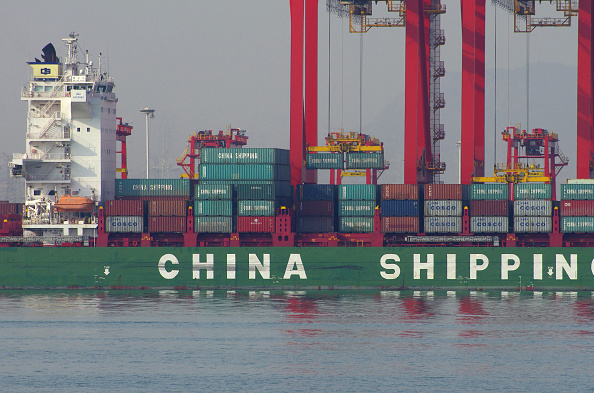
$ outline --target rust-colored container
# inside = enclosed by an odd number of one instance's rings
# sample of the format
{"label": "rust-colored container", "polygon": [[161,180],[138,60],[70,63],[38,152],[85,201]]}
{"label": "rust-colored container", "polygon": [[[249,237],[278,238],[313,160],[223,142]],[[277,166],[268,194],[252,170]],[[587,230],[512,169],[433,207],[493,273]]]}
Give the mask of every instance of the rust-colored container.
{"label": "rust-colored container", "polygon": [[424,188],[424,196],[425,200],[468,200],[468,185],[456,184],[427,184],[423,186]]}
{"label": "rust-colored container", "polygon": [[181,196],[182,197],[176,196],[122,196],[118,196],[114,199],[119,200],[132,200],[149,201],[153,200],[154,201],[176,201],[181,200],[186,201],[191,199],[189,197]]}
{"label": "rust-colored container", "polygon": [[149,216],[172,216],[179,217],[187,215],[187,210],[186,201],[184,200],[165,201],[159,200],[148,200],[148,211]]}
{"label": "rust-colored container", "polygon": [[383,233],[419,233],[419,217],[381,217],[381,227]]}
{"label": "rust-colored container", "polygon": [[0,205],[0,214],[4,215],[7,214],[20,214],[19,211],[19,205],[21,205],[17,203],[13,203],[5,202],[3,201]]}
{"label": "rust-colored container", "polygon": [[256,232],[260,233],[265,232],[275,232],[275,216],[237,216],[237,231],[241,233],[252,232]]}
{"label": "rust-colored container", "polygon": [[578,217],[594,216],[594,200],[565,200],[560,202],[560,216],[569,217],[571,216]]}
{"label": "rust-colored container", "polygon": [[419,194],[418,190],[419,186],[415,184],[385,184],[381,186],[381,200],[418,200]]}
{"label": "rust-colored container", "polygon": [[109,200],[105,202],[104,212],[106,216],[143,216],[143,201],[139,200]]}
{"label": "rust-colored container", "polygon": [[469,216],[508,216],[508,200],[470,200],[470,207]]}
{"label": "rust-colored container", "polygon": [[301,201],[297,201],[295,204],[295,214],[298,216],[323,216],[325,217],[334,215],[334,201],[316,200],[305,200]]}
{"label": "rust-colored container", "polygon": [[186,231],[186,217],[148,217],[148,231],[151,233],[182,233]]}

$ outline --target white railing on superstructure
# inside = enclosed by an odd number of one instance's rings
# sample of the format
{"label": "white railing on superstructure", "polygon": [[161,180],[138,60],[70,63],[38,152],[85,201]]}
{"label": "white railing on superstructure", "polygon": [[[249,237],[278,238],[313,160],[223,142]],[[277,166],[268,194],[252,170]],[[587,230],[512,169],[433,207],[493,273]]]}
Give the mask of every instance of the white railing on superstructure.
{"label": "white railing on superstructure", "polygon": [[39,153],[13,153],[13,160],[27,160],[25,159],[34,160],[71,160],[71,153],[47,153],[41,152]]}

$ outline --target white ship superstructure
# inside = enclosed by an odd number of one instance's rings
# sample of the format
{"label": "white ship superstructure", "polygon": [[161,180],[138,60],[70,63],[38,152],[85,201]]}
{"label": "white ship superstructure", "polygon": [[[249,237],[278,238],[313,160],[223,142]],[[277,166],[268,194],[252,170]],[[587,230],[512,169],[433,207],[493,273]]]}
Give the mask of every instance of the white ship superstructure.
{"label": "white ship superstructure", "polygon": [[61,62],[57,57],[53,45],[49,44],[43,49],[43,61],[29,62],[30,70],[29,79],[21,94],[21,99],[27,102],[26,153],[15,153],[10,164],[12,176],[25,178],[27,214],[24,223],[31,230],[58,224],[62,226],[68,224],[78,226],[71,228],[61,228],[64,235],[82,235],[86,228],[94,228],[92,214],[83,215],[75,211],[58,214],[54,206],[65,194],[77,198],[85,197],[95,202],[114,198],[114,182],[116,175],[116,99],[113,79],[101,69],[101,56],[99,56],[99,66],[95,68],[86,52],[83,61],[79,61],[77,36],[73,33],[63,40],[67,48],[67,54]]}

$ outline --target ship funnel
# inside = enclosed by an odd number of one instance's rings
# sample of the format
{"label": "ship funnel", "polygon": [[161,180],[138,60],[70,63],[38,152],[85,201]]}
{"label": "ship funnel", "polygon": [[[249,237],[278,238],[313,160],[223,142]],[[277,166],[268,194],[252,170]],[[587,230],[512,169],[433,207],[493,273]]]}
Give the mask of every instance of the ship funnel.
{"label": "ship funnel", "polygon": [[57,56],[56,55],[56,51],[53,45],[54,44],[48,43],[42,50],[43,54],[42,57],[46,63],[54,63],[58,62]]}

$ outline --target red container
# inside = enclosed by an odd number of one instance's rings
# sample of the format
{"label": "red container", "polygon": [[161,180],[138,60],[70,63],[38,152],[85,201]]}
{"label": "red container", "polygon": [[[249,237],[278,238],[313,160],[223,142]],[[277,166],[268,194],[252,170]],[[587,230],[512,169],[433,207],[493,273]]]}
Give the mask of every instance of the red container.
{"label": "red container", "polygon": [[166,197],[160,196],[162,197],[148,196],[119,196],[115,198],[118,200],[130,200],[151,201],[181,201],[179,200],[187,201],[191,199],[188,197],[170,197],[164,196]]}
{"label": "red container", "polygon": [[509,212],[508,205],[509,207],[509,202],[506,200],[470,200],[470,207],[469,216],[508,216]]}
{"label": "red container", "polygon": [[560,216],[566,216],[564,217],[575,216],[581,217],[590,216],[594,216],[594,200],[565,200],[560,202]]}
{"label": "red container", "polygon": [[463,200],[467,199],[468,189],[468,185],[454,184],[425,184],[424,187],[424,196],[425,200]]}
{"label": "red container", "polygon": [[296,216],[322,216],[326,217],[334,215],[334,201],[314,200],[304,200],[302,201],[297,201],[295,204],[295,208]]}
{"label": "red container", "polygon": [[20,204],[16,203],[11,203],[3,201],[0,204],[0,214],[4,215],[5,214],[20,214],[19,211],[20,210],[22,213],[22,209],[20,209],[19,210]]}
{"label": "red container", "polygon": [[240,233],[253,232],[262,233],[275,232],[275,216],[260,216],[256,217],[252,216],[237,216],[237,231]]}
{"label": "red container", "polygon": [[105,216],[143,216],[143,201],[139,200],[107,200],[105,204],[104,210]]}
{"label": "red container", "polygon": [[186,217],[148,217],[148,229],[150,233],[182,233],[186,232]]}
{"label": "red container", "polygon": [[381,217],[381,227],[383,233],[419,233],[419,217]]}
{"label": "red container", "polygon": [[418,200],[419,198],[418,188],[419,186],[415,184],[385,184],[381,186],[381,200]]}
{"label": "red container", "polygon": [[174,216],[179,217],[187,215],[187,205],[185,200],[175,200],[171,201],[155,200],[148,200],[148,211],[149,216]]}

